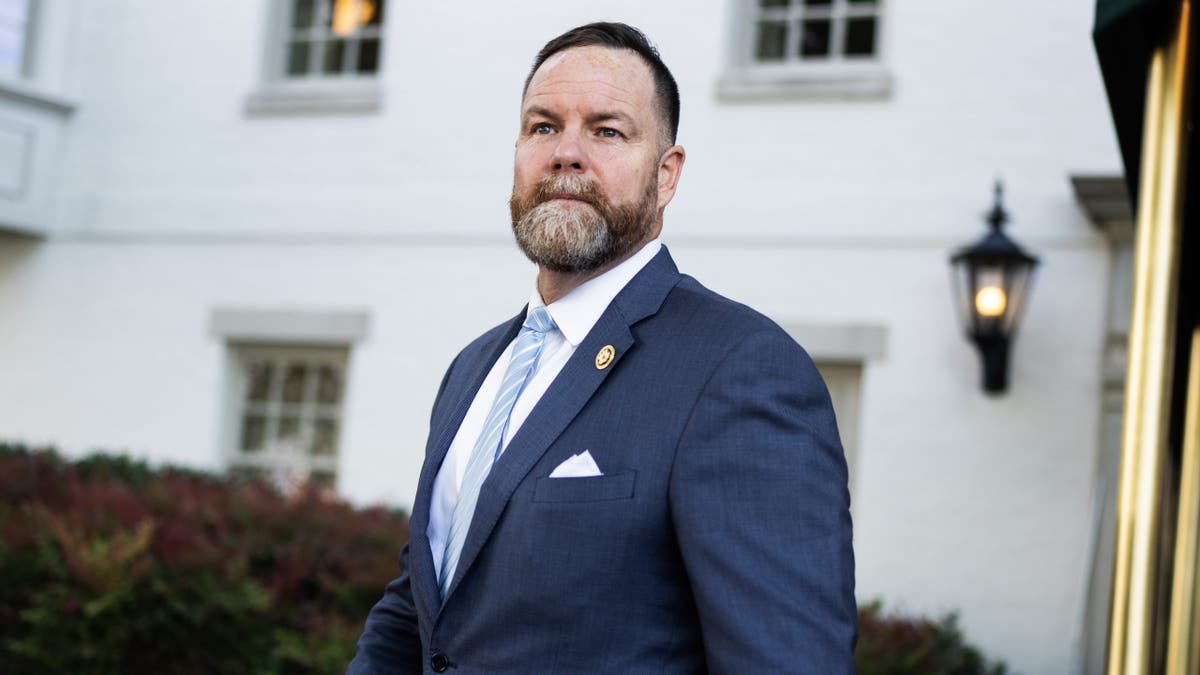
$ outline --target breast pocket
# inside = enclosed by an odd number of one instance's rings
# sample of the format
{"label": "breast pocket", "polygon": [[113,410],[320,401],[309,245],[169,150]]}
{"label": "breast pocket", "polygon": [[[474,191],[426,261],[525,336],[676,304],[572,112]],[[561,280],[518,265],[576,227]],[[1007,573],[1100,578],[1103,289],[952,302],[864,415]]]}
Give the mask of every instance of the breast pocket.
{"label": "breast pocket", "polygon": [[601,476],[570,478],[557,478],[543,477],[537,479],[533,496],[533,502],[587,502],[620,500],[633,498],[637,471],[630,470],[619,473]]}

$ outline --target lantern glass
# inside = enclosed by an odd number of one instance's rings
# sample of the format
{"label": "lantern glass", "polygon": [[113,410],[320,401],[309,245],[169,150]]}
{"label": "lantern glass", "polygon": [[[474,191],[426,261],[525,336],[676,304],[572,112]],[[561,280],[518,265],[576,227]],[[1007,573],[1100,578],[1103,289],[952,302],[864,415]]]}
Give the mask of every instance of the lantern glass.
{"label": "lantern glass", "polygon": [[1011,336],[1015,334],[1018,320],[1024,307],[1026,293],[1034,268],[1034,264],[1026,261],[1008,262],[1005,273],[1006,285],[1009,308],[1004,316],[1003,329],[1005,334]]}

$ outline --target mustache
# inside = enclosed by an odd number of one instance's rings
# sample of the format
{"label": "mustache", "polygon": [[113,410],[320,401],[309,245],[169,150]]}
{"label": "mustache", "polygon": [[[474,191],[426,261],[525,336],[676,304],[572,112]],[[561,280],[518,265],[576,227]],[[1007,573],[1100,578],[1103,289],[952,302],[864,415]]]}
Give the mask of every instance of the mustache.
{"label": "mustache", "polygon": [[546,176],[535,185],[532,196],[533,205],[541,204],[553,199],[567,197],[583,201],[593,206],[599,206],[604,203],[604,197],[596,185],[580,176],[568,174]]}

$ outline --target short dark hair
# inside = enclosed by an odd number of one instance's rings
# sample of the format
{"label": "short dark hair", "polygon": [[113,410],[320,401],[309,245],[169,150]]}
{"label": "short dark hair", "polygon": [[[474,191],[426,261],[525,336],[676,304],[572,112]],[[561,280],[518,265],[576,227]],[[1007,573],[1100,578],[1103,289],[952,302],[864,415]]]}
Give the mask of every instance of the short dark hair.
{"label": "short dark hair", "polygon": [[574,28],[551,40],[539,51],[524,83],[523,96],[539,67],[552,55],[572,48],[590,46],[603,46],[616,49],[628,49],[637,53],[652,71],[655,87],[656,108],[670,143],[674,144],[677,136],[680,113],[680,97],[675,79],[661,58],[657,50],[640,30],[624,23],[596,22]]}

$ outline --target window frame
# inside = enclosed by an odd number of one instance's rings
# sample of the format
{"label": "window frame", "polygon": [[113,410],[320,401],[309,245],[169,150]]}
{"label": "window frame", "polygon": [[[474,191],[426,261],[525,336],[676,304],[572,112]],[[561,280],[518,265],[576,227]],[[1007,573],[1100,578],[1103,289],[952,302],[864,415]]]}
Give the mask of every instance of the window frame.
{"label": "window frame", "polygon": [[[307,345],[283,343],[237,341],[227,343],[230,369],[229,384],[227,388],[227,420],[224,447],[224,466],[231,471],[242,469],[260,470],[266,473],[308,477],[314,474],[329,474],[336,485],[344,445],[345,417],[351,355],[351,345]],[[319,386],[318,378],[312,378],[300,403],[288,404],[282,400],[282,374],[274,375],[266,401],[259,403],[247,401],[247,388],[249,381],[249,363],[267,359],[283,369],[290,363],[301,362],[311,371],[323,364],[337,364],[342,374],[340,397],[336,404],[318,404],[315,398],[315,389]],[[314,455],[305,448],[303,452],[287,452],[272,447],[280,420],[294,407],[301,425],[321,419],[336,420],[335,451],[329,455]],[[267,422],[262,450],[247,453],[242,445],[245,418],[249,413],[261,411]]]}
{"label": "window frame", "polygon": [[[383,18],[376,27],[365,27],[356,32],[352,37],[336,38],[332,30],[321,26],[311,26],[307,28],[296,28],[293,24],[297,0],[285,0],[282,5],[276,44],[272,47],[276,60],[274,76],[284,81],[375,79],[379,75],[382,63],[384,37]],[[290,75],[286,72],[288,65],[288,46],[299,33],[308,33],[307,70],[301,75]],[[344,40],[342,70],[334,74],[327,74],[319,67],[323,52],[321,47],[324,43],[336,39]],[[360,54],[363,41],[372,39],[379,40],[379,59],[374,71],[367,73],[360,72],[351,66]],[[330,18],[322,15],[330,13],[336,0],[311,0],[318,9],[318,17]],[[383,8],[388,6],[386,0],[378,0]]]}
{"label": "window frame", "polygon": [[259,116],[317,113],[347,114],[356,113],[377,113],[382,109],[383,97],[380,82],[384,74],[388,40],[388,24],[395,7],[385,0],[384,15],[378,29],[379,53],[376,70],[372,73],[340,73],[336,75],[307,74],[299,77],[286,76],[287,45],[295,31],[292,25],[295,0],[270,0],[266,18],[267,27],[258,87],[247,96],[244,107],[246,115]]}
{"label": "window frame", "polygon": [[209,335],[220,345],[224,368],[218,408],[221,418],[215,451],[225,469],[233,471],[243,468],[273,469],[290,468],[309,464],[306,458],[290,467],[281,467],[264,460],[241,461],[253,454],[241,452],[241,438],[247,380],[244,354],[266,353],[287,355],[294,353],[302,359],[307,355],[341,355],[343,377],[337,435],[337,452],[331,457],[322,457],[306,468],[332,472],[335,484],[341,474],[338,467],[345,452],[347,402],[351,394],[355,348],[369,336],[370,316],[365,310],[339,309],[298,309],[239,307],[212,307],[209,318]]}
{"label": "window frame", "polygon": [[[789,28],[784,60],[776,62],[760,62],[755,55],[758,22],[763,12],[758,0],[731,0],[729,19],[726,66],[717,84],[717,98],[729,100],[788,97],[805,98],[880,99],[890,97],[893,79],[886,65],[888,14],[890,4],[885,0],[878,0],[873,14],[875,18],[874,53],[871,57],[847,57],[834,51],[845,41],[847,11],[834,11],[850,0],[833,0],[829,13],[832,18],[830,56],[810,59],[786,58],[786,54],[798,50],[798,31]],[[791,22],[797,20],[805,11],[794,9],[791,1],[783,11]]]}

